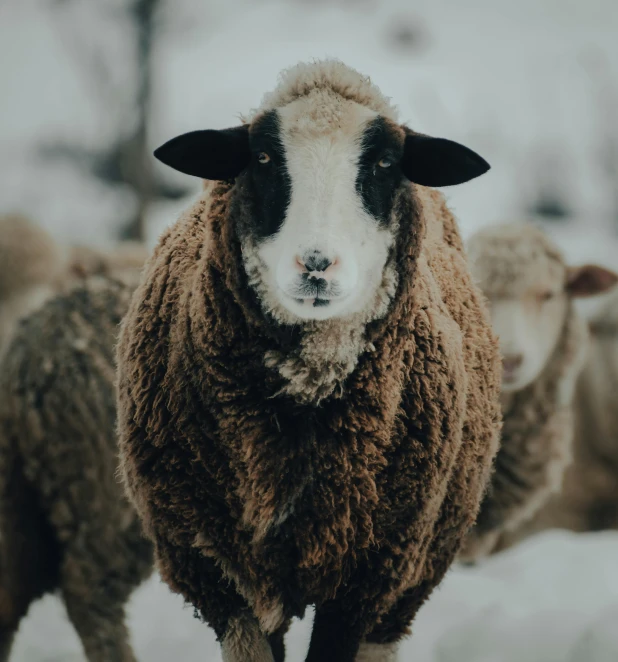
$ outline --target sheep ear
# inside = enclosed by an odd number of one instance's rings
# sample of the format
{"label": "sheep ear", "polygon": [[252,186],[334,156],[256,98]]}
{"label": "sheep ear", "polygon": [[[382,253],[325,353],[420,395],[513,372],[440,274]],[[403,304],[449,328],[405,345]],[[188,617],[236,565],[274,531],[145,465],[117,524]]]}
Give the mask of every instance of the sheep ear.
{"label": "sheep ear", "polygon": [[586,297],[600,294],[612,288],[618,281],[618,274],[612,271],[597,265],[585,265],[577,267],[568,267],[567,272],[567,279],[566,290],[571,297]]}
{"label": "sheep ear", "polygon": [[405,141],[402,168],[404,174],[410,181],[420,185],[436,187],[456,185],[469,181],[487,172],[490,168],[489,164],[480,156],[470,149],[458,143],[445,139],[432,137],[414,133],[408,130]]}
{"label": "sheep ear", "polygon": [[209,180],[227,180],[235,178],[248,166],[250,159],[248,124],[237,127],[221,130],[203,130],[190,132],[171,139],[156,150],[153,155],[165,164],[183,173]]}

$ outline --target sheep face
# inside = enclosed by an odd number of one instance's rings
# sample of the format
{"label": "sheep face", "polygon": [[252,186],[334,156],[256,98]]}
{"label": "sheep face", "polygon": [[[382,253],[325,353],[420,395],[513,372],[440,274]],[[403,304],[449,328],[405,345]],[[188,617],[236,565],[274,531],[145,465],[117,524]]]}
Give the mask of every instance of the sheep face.
{"label": "sheep face", "polygon": [[253,199],[258,201],[251,224],[239,229],[247,258],[257,260],[257,273],[267,292],[262,298],[272,302],[268,307],[276,311],[282,309],[300,319],[322,319],[345,316],[367,309],[382,281],[384,269],[395,238],[397,222],[392,213],[394,196],[405,181],[399,165],[403,154],[405,135],[400,127],[390,124],[365,107],[349,102],[339,109],[339,119],[334,128],[329,124],[321,127],[312,115],[310,99],[301,99],[278,111],[271,111],[255,123],[250,132],[250,144],[255,165],[245,176]]}
{"label": "sheep face", "polygon": [[410,183],[438,186],[462,183],[485,172],[489,167],[481,157],[455,142],[418,135],[372,109],[327,90],[315,90],[278,108],[261,111],[250,124],[222,131],[198,131],[173,139],[156,151],[157,158],[177,169],[207,179],[235,179],[231,200],[231,218],[242,247],[245,270],[265,310],[284,323],[352,316],[361,312],[369,312],[387,275],[385,271],[397,236],[398,220],[393,211],[396,195],[402,191],[411,196]]}
{"label": "sheep face", "polygon": [[503,359],[503,372],[502,383],[504,391],[516,391],[526,387],[538,377],[549,360],[560,338],[568,310],[568,298],[565,292],[558,289],[541,287],[534,288],[512,297],[498,297],[490,299],[492,321],[494,329],[499,338],[501,352]]}
{"label": "sheep face", "polygon": [[503,363],[502,389],[506,392],[520,391],[536,380],[550,360],[561,338],[574,298],[598,294],[612,286],[618,276],[599,266],[567,267],[559,251],[541,231],[527,224],[510,224],[493,227],[480,232],[469,242],[469,253],[473,272],[489,300],[493,327],[499,339]]}

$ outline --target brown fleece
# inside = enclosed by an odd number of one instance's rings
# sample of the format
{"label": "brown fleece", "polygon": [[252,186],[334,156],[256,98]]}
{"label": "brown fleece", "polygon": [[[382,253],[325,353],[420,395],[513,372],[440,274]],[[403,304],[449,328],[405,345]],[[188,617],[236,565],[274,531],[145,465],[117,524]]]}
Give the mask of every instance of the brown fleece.
{"label": "brown fleece", "polygon": [[[582,368],[588,340],[585,324],[576,311],[572,301],[568,300],[563,329],[552,355],[540,374],[530,385],[516,392],[502,394],[503,424],[500,445],[488,491],[480,510],[476,524],[467,537],[460,555],[463,560],[473,560],[504,547],[501,536],[506,540],[512,532],[531,520],[561,487],[565,471],[571,462],[574,418],[573,397],[577,377]],[[533,226],[515,224],[494,227],[479,233],[471,243],[470,258],[475,260],[474,273],[485,293],[495,297],[509,293],[516,294],[526,291],[533,284],[546,286],[557,291],[564,288],[567,278],[567,267],[560,252],[547,237]]]}
{"label": "brown fleece", "polygon": [[152,544],[141,535],[141,524],[125,496],[117,476],[117,450],[115,432],[114,344],[120,320],[128,305],[131,289],[122,284],[100,278],[91,278],[80,288],[52,300],[19,324],[0,370],[0,588],[0,661],[8,660],[12,638],[32,601],[49,591],[60,589],[69,615],[80,636],[89,662],[134,662],[124,621],[124,606],[132,590],[151,572]]}
{"label": "brown fleece", "polygon": [[497,445],[499,422],[499,353],[481,296],[471,282],[456,225],[440,193],[406,184],[397,193],[394,211],[399,224],[393,258],[400,279],[386,315],[365,325],[366,340],[373,350],[363,351],[340,391],[316,404],[300,402],[284,390],[285,378],[264,361],[272,352],[293,355],[303,343],[303,328],[277,324],[264,315],[244,270],[235,226],[251,211],[239,185],[220,183],[210,190],[162,237],[124,321],[119,344],[119,436],[125,483],[155,545],[159,568],[165,581],[195,606],[225,643],[230,624],[251,609],[265,634],[274,632],[314,602],[318,608],[308,660],[352,662],[363,637],[375,642],[397,641],[406,631],[421,603],[442,579],[477,511]]}

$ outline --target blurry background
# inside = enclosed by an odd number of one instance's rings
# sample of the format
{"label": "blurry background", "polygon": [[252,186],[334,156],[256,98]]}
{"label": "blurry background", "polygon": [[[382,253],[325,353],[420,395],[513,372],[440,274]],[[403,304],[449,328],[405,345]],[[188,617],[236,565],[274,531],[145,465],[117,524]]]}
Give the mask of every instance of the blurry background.
{"label": "blurry background", "polygon": [[[5,0],[0,3],[0,212],[23,211],[62,240],[101,244],[121,237],[144,238],[150,245],[199,188],[199,182],[159,166],[151,157],[152,149],[179,133],[200,128],[222,128],[238,123],[238,115],[259,104],[262,94],[274,86],[279,70],[305,59],[334,56],[367,74],[400,108],[401,119],[419,131],[460,141],[481,153],[493,166],[488,176],[446,192],[466,237],[481,225],[533,216],[552,234],[573,262],[591,260],[618,267],[618,1],[606,0],[293,0]],[[415,638],[405,648],[408,658],[424,662],[609,661],[618,659],[618,536],[606,533],[576,538],[569,534],[546,534],[475,569],[455,569],[418,619]],[[135,595],[130,618],[139,657],[145,660],[217,660],[213,636],[154,579]],[[23,627],[14,654],[15,661],[80,660],[79,645],[58,604],[51,597],[36,607]],[[305,641],[307,624],[293,631],[293,641]],[[291,662],[302,659],[301,645],[292,645]]]}

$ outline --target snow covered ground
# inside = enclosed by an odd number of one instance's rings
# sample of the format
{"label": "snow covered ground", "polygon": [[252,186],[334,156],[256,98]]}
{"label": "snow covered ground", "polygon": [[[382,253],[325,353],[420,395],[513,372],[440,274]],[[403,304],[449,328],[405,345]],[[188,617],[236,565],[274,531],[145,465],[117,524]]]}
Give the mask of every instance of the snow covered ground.
{"label": "snow covered ground", "polygon": [[[465,236],[486,223],[522,217],[541,193],[558,196],[572,211],[572,221],[547,227],[572,261],[595,261],[618,267],[618,171],[612,180],[607,164],[618,141],[618,2],[614,0],[402,0],[170,0],[164,4],[164,29],[156,50],[155,108],[150,137],[152,147],[185,130],[231,126],[274,85],[278,71],[302,59],[334,55],[369,75],[398,103],[402,119],[418,130],[462,141],[483,154],[494,166],[488,176],[447,192]],[[64,140],[92,149],[109,143],[121,109],[116,107],[113,94],[130,80],[127,31],[118,18],[126,0],[91,1],[10,0],[0,4],[0,211],[25,211],[63,240],[102,242],[113,237],[135,203],[126,187],[105,185],[73,162],[42,156],[40,148]],[[402,662],[615,662],[618,658],[618,533],[581,536],[552,532],[475,568],[455,568],[417,618],[415,635],[403,648]],[[220,660],[212,634],[154,577],[136,593],[130,607],[130,624],[139,660],[151,662]],[[50,596],[36,605],[20,631],[11,662],[82,662],[78,641],[59,602]],[[150,244],[187,201],[155,204],[150,215]],[[302,661],[309,630],[309,618],[290,632],[290,661]],[[109,72],[106,90],[94,89],[84,51]],[[408,45],[394,43],[394,34],[409,27],[417,37]],[[161,176],[186,183],[184,178],[160,169]]]}
{"label": "snow covered ground", "polygon": [[[421,611],[417,619],[413,636],[402,645],[400,662],[605,662],[617,662],[618,651],[618,533],[611,532],[578,536],[564,531],[543,534],[474,568],[454,567],[444,582]],[[182,600],[169,593],[156,576],[136,591],[129,607],[129,622],[138,660],[145,662],[221,662],[218,646],[210,630],[192,617],[192,610],[183,606]],[[36,604],[21,627],[11,662],[85,662],[78,639],[68,623],[64,609],[56,598],[49,597]],[[310,614],[304,621],[295,623],[288,637],[289,662],[302,662],[308,641],[311,619]]]}

